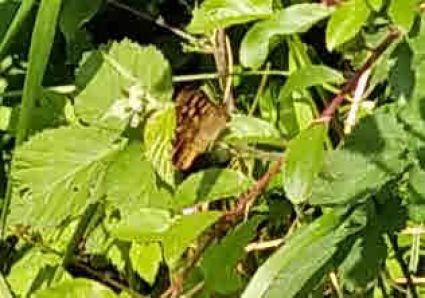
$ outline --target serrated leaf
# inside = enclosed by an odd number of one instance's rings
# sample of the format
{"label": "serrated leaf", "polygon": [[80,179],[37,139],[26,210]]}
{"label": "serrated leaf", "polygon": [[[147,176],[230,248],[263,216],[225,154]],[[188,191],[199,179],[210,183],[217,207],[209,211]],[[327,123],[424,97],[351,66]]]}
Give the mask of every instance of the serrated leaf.
{"label": "serrated leaf", "polygon": [[150,162],[145,159],[142,142],[132,142],[122,151],[116,154],[116,157],[106,172],[103,184],[105,191],[107,201],[124,213],[134,208],[143,207],[169,207],[171,194],[167,196],[166,190],[162,191],[156,185],[157,181],[155,172]]}
{"label": "serrated leaf", "polygon": [[200,202],[208,202],[222,198],[226,198],[240,195],[248,189],[254,181],[240,172],[228,169],[208,169],[195,173],[190,176],[178,186],[175,195],[175,204],[176,208],[181,208],[193,205]]}
{"label": "serrated leaf", "polygon": [[325,125],[313,125],[313,126],[303,131],[289,143],[286,153],[286,161],[284,171],[284,186],[287,197],[294,204],[299,204],[305,202],[311,194],[313,189],[313,182],[322,166],[325,151],[324,144],[327,129]]}
{"label": "serrated leaf", "polygon": [[282,297],[282,293],[285,293],[285,298],[295,297],[304,287],[315,274],[322,276],[326,273],[326,266],[338,250],[338,245],[342,242],[349,236],[363,228],[366,223],[366,218],[360,209],[359,212],[354,212],[346,219],[341,211],[333,211],[326,214],[300,230],[294,235],[279,249],[258,269],[249,283],[241,297],[244,298],[257,298],[261,297],[274,298]]}
{"label": "serrated leaf", "polygon": [[282,129],[290,135],[295,135],[301,127],[303,120],[300,116],[306,113],[311,113],[310,103],[299,100],[295,100],[292,96],[293,92],[297,91],[301,91],[307,88],[328,83],[334,83],[338,84],[344,81],[342,74],[328,67],[321,65],[307,65],[291,73],[285,84],[280,91],[279,95],[280,109],[280,124]]}
{"label": "serrated leaf", "polygon": [[272,13],[272,0],[241,0],[237,1],[229,0],[207,0],[202,3],[200,8],[196,8],[193,12],[193,17],[187,28],[188,31],[192,33],[208,33],[215,29],[228,27],[233,25],[240,24],[267,17]]}
{"label": "serrated leaf", "polygon": [[240,49],[240,59],[242,64],[247,67],[258,68],[264,63],[268,54],[269,42],[272,37],[276,35],[287,35],[305,32],[311,28],[314,24],[328,16],[332,11],[332,9],[324,5],[318,4],[296,4],[275,13],[268,19],[257,23],[247,32],[242,41]]}
{"label": "serrated leaf", "polygon": [[167,210],[152,208],[142,208],[138,209],[134,209],[128,212],[128,214],[115,224],[110,225],[109,229],[111,233],[115,238],[128,241],[138,240],[143,239],[151,234],[160,234],[166,232],[171,227],[172,223],[171,214]]}
{"label": "serrated leaf", "polygon": [[270,123],[258,118],[242,115],[233,115],[231,121],[229,125],[229,133],[225,135],[224,140],[225,142],[233,144],[267,144],[271,145],[278,144],[282,145],[283,143],[279,131],[273,126]]}
{"label": "serrated leaf", "polygon": [[130,251],[130,258],[133,268],[137,271],[140,276],[150,284],[153,284],[160,265],[162,261],[162,255],[161,246],[157,243],[150,243],[140,244],[136,242],[133,242]]}
{"label": "serrated leaf", "polygon": [[158,105],[171,100],[172,91],[170,66],[161,53],[153,46],[142,47],[126,39],[118,43],[113,43],[108,53],[94,52],[85,60],[78,73],[76,80],[77,85],[81,91],[75,99],[75,106],[76,114],[85,122],[119,130],[123,130],[128,123],[131,117],[140,112],[136,106],[136,103],[140,105],[149,103]]}
{"label": "serrated leaf", "polygon": [[69,274],[65,272],[61,265],[61,260],[58,256],[48,253],[42,253],[38,248],[33,248],[27,251],[13,266],[7,278],[8,282],[15,293],[22,297],[30,296],[34,291],[52,286],[59,283],[72,278]]}
{"label": "serrated leaf", "polygon": [[244,248],[256,234],[256,230],[262,219],[261,217],[254,217],[248,221],[239,225],[218,243],[210,247],[206,250],[200,263],[200,265],[205,277],[205,284],[208,289],[223,294],[230,294],[238,290],[242,285],[241,277],[236,274],[236,265],[244,256]]}
{"label": "serrated leaf", "polygon": [[144,138],[146,154],[147,159],[150,161],[160,177],[171,186],[175,185],[174,176],[175,172],[174,167],[171,161],[172,159],[172,140],[173,140],[176,123],[176,119],[175,110],[173,105],[169,105],[168,107],[155,113],[149,117],[145,125],[144,134]]}
{"label": "serrated leaf", "polygon": [[11,212],[9,218],[11,223],[38,226],[55,225],[68,216],[76,216],[89,204],[100,196],[96,191],[97,185],[114,154],[121,149],[122,142],[117,135],[108,131],[99,130],[94,128],[61,128],[46,131],[35,136],[22,146],[17,148],[11,174],[15,185],[15,193],[12,203]]}
{"label": "serrated leaf", "polygon": [[368,18],[370,13],[370,10],[365,0],[350,0],[342,3],[333,14],[328,23],[326,31],[326,46],[329,51],[333,50],[337,47],[353,38],[360,30]]}
{"label": "serrated leaf", "polygon": [[346,204],[362,198],[378,190],[384,183],[402,173],[409,164],[406,154],[407,138],[402,126],[397,122],[394,111],[381,109],[375,115],[363,118],[352,134],[348,137],[343,147],[328,153],[325,159],[324,166],[314,183],[313,194],[309,202],[313,204]]}
{"label": "serrated leaf", "polygon": [[397,26],[401,28],[405,33],[408,33],[410,29],[413,24],[416,13],[417,14],[419,7],[419,0],[404,0],[402,1],[392,0],[389,6],[388,11],[389,15]]}
{"label": "serrated leaf", "polygon": [[64,282],[60,284],[45,290],[39,291],[33,296],[36,298],[64,298],[85,297],[108,298],[115,298],[117,297],[113,291],[109,288],[100,283],[93,280],[81,278],[76,278],[76,279]]}

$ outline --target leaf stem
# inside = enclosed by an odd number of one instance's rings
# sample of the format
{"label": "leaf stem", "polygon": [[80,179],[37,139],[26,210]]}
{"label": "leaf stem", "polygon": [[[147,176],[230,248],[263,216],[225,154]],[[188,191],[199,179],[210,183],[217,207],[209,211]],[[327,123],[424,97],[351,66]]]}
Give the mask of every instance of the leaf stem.
{"label": "leaf stem", "polygon": [[[179,75],[173,76],[173,82],[176,83],[183,82],[187,82],[201,80],[219,79],[220,75],[217,73],[200,73],[202,74],[183,75]],[[289,71],[275,70],[261,70],[259,71],[248,71],[236,72],[228,74],[230,76],[265,76],[263,75],[270,76],[281,76],[286,77],[289,75]]]}

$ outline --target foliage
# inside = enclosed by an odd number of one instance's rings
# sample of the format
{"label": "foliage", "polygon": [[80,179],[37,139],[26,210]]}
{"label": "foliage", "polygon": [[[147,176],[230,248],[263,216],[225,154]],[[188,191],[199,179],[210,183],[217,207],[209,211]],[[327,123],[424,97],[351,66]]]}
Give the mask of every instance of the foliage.
{"label": "foliage", "polygon": [[[238,297],[316,297],[399,297],[422,297],[425,288],[416,282],[424,273],[422,224],[425,219],[425,98],[422,86],[425,76],[425,33],[424,2],[419,0],[337,0],[309,1],[287,0],[122,1],[48,0],[7,0],[0,2],[0,85],[1,183],[0,296],[7,297]],[[186,85],[201,90],[220,107],[228,107],[232,117],[218,139],[197,159],[188,171],[180,172],[173,163],[177,118],[174,99],[177,92]]]}

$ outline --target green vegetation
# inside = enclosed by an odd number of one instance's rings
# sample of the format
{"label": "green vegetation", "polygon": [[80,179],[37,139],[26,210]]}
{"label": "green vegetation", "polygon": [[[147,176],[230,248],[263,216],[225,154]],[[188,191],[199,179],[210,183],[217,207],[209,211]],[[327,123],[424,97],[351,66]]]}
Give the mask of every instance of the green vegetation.
{"label": "green vegetation", "polygon": [[[66,0],[5,0],[0,2],[0,150],[0,196],[1,200],[0,243],[0,297],[244,297],[425,297],[424,275],[425,165],[425,33],[424,2],[419,0],[203,0]],[[189,170],[181,172],[173,163],[178,115],[173,101],[184,86],[200,89],[231,116],[224,131],[195,160]]]}

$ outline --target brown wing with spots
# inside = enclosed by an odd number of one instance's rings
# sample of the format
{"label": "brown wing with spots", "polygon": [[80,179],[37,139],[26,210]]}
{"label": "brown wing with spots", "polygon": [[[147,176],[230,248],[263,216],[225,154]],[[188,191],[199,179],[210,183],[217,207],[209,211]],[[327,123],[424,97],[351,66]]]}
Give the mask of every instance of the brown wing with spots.
{"label": "brown wing with spots", "polygon": [[224,129],[229,118],[224,108],[209,101],[205,93],[202,90],[185,88],[177,95],[176,102],[177,125],[175,135],[173,157],[173,164],[181,170],[185,170],[189,169],[196,157],[207,149],[210,144],[216,140],[222,130]]}

